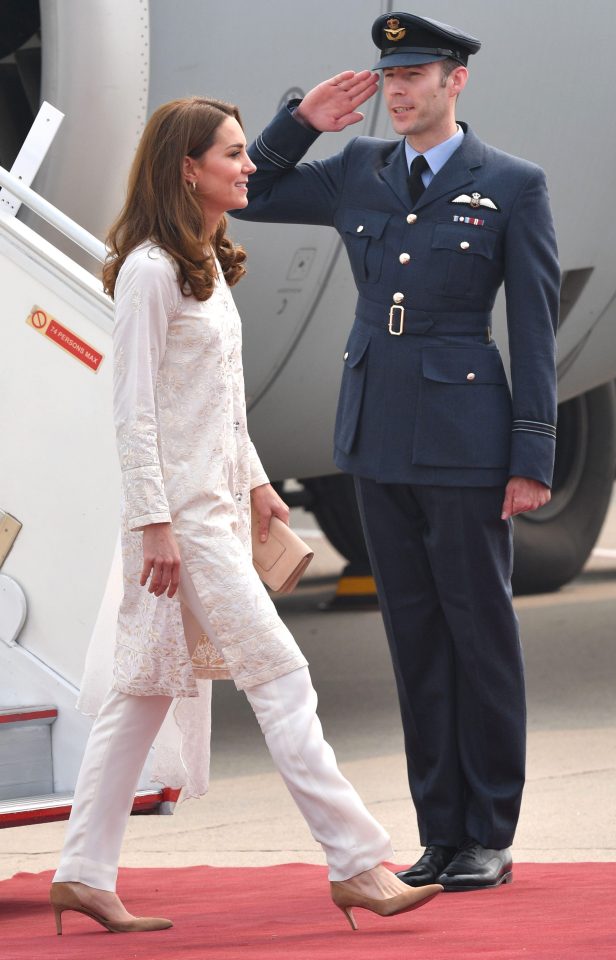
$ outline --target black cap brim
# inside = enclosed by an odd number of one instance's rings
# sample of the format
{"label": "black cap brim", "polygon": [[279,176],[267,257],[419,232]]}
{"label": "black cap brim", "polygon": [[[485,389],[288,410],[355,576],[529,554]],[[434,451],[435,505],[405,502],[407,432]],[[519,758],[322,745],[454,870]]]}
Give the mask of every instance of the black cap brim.
{"label": "black cap brim", "polygon": [[378,70],[389,68],[407,66],[412,66],[445,60],[447,57],[443,55],[423,53],[414,53],[394,52],[381,58],[380,61],[371,69]]}

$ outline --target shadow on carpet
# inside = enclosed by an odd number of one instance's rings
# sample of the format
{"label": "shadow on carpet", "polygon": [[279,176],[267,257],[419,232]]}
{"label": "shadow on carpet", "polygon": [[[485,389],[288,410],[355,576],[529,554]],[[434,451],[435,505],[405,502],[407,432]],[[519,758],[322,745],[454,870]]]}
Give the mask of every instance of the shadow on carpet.
{"label": "shadow on carpet", "polygon": [[325,868],[301,863],[262,868],[221,868],[121,869],[118,890],[131,913],[171,917],[174,928],[152,933],[113,935],[85,916],[68,912],[63,915],[63,937],[56,936],[53,914],[47,902],[51,873],[21,873],[0,883],[0,956],[6,960],[100,960],[126,958],[141,960],[303,960],[392,960],[414,958],[425,960],[561,960],[613,960],[616,956],[616,863],[515,864],[513,885],[465,894],[443,894],[419,910],[385,920],[358,909],[355,914],[360,930],[353,933],[342,913],[330,902]]}

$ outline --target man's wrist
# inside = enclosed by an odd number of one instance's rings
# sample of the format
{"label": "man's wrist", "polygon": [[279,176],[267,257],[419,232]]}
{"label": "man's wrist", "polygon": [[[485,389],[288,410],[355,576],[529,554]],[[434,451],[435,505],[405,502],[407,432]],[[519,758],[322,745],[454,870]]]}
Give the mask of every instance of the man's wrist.
{"label": "man's wrist", "polygon": [[320,131],[312,125],[302,113],[301,107],[302,101],[289,101],[287,107],[294,118],[300,125],[309,131],[319,133]]}

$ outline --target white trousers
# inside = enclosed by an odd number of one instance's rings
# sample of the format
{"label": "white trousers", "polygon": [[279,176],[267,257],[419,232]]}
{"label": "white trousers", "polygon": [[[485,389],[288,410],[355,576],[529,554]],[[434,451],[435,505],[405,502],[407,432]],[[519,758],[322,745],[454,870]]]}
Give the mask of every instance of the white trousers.
{"label": "white trousers", "polygon": [[[304,667],[275,680],[253,687],[246,692],[264,734],[269,751],[289,790],[315,838],[322,846],[326,856],[331,881],[347,879],[391,857],[392,851],[388,835],[366,809],[355,790],[338,769],[333,751],[324,739],[321,725],[316,713],[317,697],[311,683],[308,668]],[[77,783],[74,801],[59,867],[54,881],[78,881],[106,890],[114,891],[122,841],[138,782],[147,754],[172,700],[163,696],[136,697],[111,690],[92,728]]]}
{"label": "white trousers", "polygon": [[[322,845],[328,863],[330,880],[345,880],[374,866],[393,855],[389,836],[369,813],[351,784],[339,772],[332,748],[326,743],[316,711],[317,698],[306,666],[245,691],[259,723],[274,762],[316,840]],[[76,881],[114,892],[122,841],[138,782],[149,750],[173,699],[165,696],[132,696],[112,690],[105,700],[91,731],[75,790],[74,801],[55,881]],[[189,583],[185,585],[182,598],[215,643],[214,635]]]}

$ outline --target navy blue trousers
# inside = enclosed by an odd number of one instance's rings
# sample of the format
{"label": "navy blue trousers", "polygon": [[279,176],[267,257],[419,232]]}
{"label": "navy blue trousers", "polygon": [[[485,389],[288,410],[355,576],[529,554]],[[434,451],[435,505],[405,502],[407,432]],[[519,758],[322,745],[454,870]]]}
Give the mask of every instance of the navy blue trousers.
{"label": "navy blue trousers", "polygon": [[500,849],[511,845],[518,818],[524,781],[526,715],[522,653],[511,595],[512,523],[500,519],[504,490],[500,487],[444,487],[377,483],[371,479],[355,478],[359,507],[393,663],[400,704],[411,793],[416,809],[421,843],[455,846],[468,836],[489,848]]}

